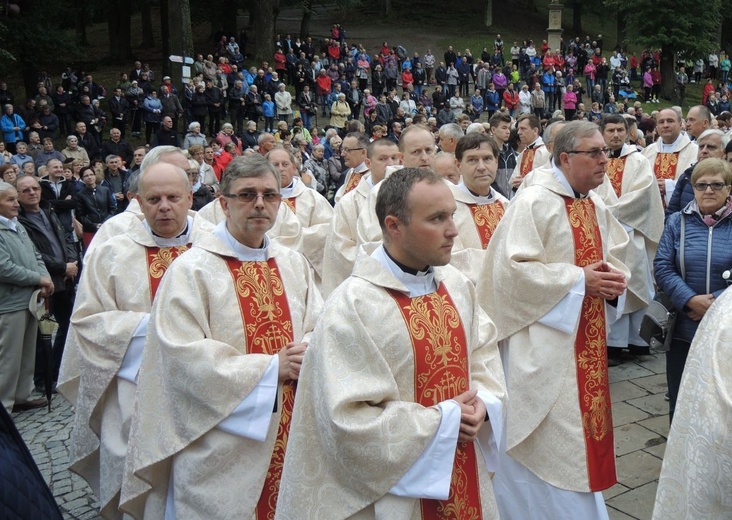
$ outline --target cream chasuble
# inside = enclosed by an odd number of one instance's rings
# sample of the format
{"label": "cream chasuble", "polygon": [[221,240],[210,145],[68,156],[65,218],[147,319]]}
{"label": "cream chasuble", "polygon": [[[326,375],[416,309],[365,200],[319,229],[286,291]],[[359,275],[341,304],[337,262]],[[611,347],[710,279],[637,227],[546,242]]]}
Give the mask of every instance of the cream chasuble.
{"label": "cream chasuble", "polygon": [[[315,286],[312,268],[303,256],[271,241],[264,262],[238,261],[240,244],[223,243],[220,237],[223,223],[205,240],[200,241],[169,268],[157,294],[160,305],[153,305],[133,418],[120,508],[138,518],[162,519],[173,511],[176,518],[195,519],[259,519],[276,500],[276,478],[269,478],[281,463],[273,460],[273,454],[281,458],[286,439],[279,427],[288,394],[281,383],[273,390],[276,400],[264,403],[265,425],[262,432],[245,432],[248,422],[228,427],[245,405],[267,389],[261,387],[287,334],[297,342],[307,341],[323,302]],[[273,333],[283,325],[288,334]],[[290,320],[286,320],[284,297]]]}
{"label": "cream chasuble", "polygon": [[517,157],[517,162],[513,172],[509,180],[509,186],[511,186],[514,179],[519,177],[523,178],[533,170],[542,167],[547,166],[551,158],[551,153],[544,144],[540,136],[536,141],[523,150]]}
{"label": "cream chasuble", "polygon": [[687,359],[665,453],[657,491],[653,520],[684,519],[723,519],[732,517],[732,318],[732,290],[727,289],[708,310],[697,331]]}
{"label": "cream chasuble", "polygon": [[354,168],[348,170],[343,184],[338,189],[334,197],[335,202],[337,205],[345,195],[356,188],[365,177],[369,170],[365,163],[365,162]]}
{"label": "cream chasuble", "polygon": [[[591,191],[588,199],[574,199],[571,191],[552,173],[536,172],[533,183],[512,200],[488,247],[484,267],[485,276],[478,281],[478,292],[481,305],[498,326],[500,339],[507,338],[506,352],[508,357],[506,375],[509,399],[506,434],[507,455],[531,472],[539,483],[546,483],[546,494],[554,488],[586,494],[590,503],[596,499],[589,492],[610,487],[615,480],[614,468],[602,470],[604,461],[614,463],[612,443],[606,440],[612,433],[609,401],[604,328],[581,326],[605,318],[605,305],[592,306],[592,313],[584,311],[589,297],[584,297],[584,272],[576,263],[574,244],[595,244],[581,266],[598,256],[629,277],[629,272],[622,262],[629,237],[598,196]],[[564,314],[552,324],[547,318],[551,311],[578,290],[582,309],[576,305],[573,315]],[[593,464],[590,450],[598,442],[604,442],[606,451],[597,465]],[[567,511],[545,512],[543,518],[567,518]],[[581,331],[592,331],[593,337],[585,341],[577,341]],[[593,406],[605,403],[608,409],[585,409],[589,401]],[[571,212],[568,202],[580,200],[583,204]],[[594,396],[590,401],[580,400],[583,395]],[[582,419],[589,412],[593,422]]]}
{"label": "cream chasuble", "polygon": [[86,251],[85,255],[90,254],[92,250],[111,238],[120,235],[128,231],[130,227],[138,225],[143,217],[140,205],[135,197],[129,203],[125,211],[116,215],[104,222],[94,235],[92,241]]}
{"label": "cream chasuble", "polygon": [[163,274],[172,261],[188,248],[188,243],[200,240],[214,229],[211,225],[191,212],[188,224],[188,233],[180,238],[167,240],[153,237],[144,223],[139,221],[124,234],[104,241],[86,257],[61,366],[58,389],[76,408],[71,438],[70,469],[85,478],[99,499],[102,517],[118,518],[118,494],[121,488],[130,422],[135,397],[135,382],[153,296]]}
{"label": "cream chasuble", "polygon": [[665,179],[665,190],[662,191],[664,206],[670,198],[678,178],[688,167],[697,162],[698,145],[682,133],[675,142],[669,145],[665,145],[661,138],[644,149],[642,153],[648,160],[657,179]]}
{"label": "cream chasuble", "polygon": [[454,246],[450,263],[464,274],[475,284],[481,274],[486,248],[510,201],[492,189],[488,197],[481,197],[473,195],[461,180],[460,185],[448,184],[456,201],[457,208],[453,218],[458,229],[458,236]]}
{"label": "cream chasuble", "polygon": [[366,206],[366,202],[372,189],[371,174],[365,174],[368,176],[357,187],[342,198],[334,208],[333,218],[325,240],[323,263],[323,272],[327,273],[322,282],[321,289],[324,299],[351,274],[356,260],[358,249],[356,226],[362,209]]}
{"label": "cream chasuble", "polygon": [[[371,256],[359,256],[352,275],[330,295],[313,336],[312,346],[303,364],[278,503],[277,518],[371,519],[375,518],[410,519],[433,518],[421,498],[447,499],[448,481],[443,490],[433,490],[427,485],[416,485],[415,480],[425,479],[421,464],[438,459],[436,445],[447,443],[451,460],[455,453],[455,439],[441,441],[450,412],[444,406],[460,385],[445,373],[441,385],[453,380],[455,387],[445,386],[420,405],[420,388],[428,383],[431,371],[417,373],[424,361],[434,360],[440,368],[460,359],[458,330],[462,328],[468,350],[467,367],[470,388],[477,388],[489,411],[490,422],[482,426],[478,441],[464,445],[475,449],[477,478],[471,476],[480,504],[476,509],[470,509],[469,488],[462,489],[457,496],[465,501],[456,507],[457,515],[445,518],[498,518],[487,464],[495,464],[495,449],[483,436],[502,423],[503,376],[495,341],[495,327],[478,305],[472,284],[452,266],[435,268],[431,287],[419,282],[415,276],[397,272],[386,259],[381,247]],[[453,484],[466,474],[464,470],[452,471],[451,464],[438,471],[432,464],[436,476],[426,475],[429,482],[452,472]],[[436,358],[414,358],[417,347],[425,344],[434,345]]]}
{"label": "cream chasuble", "polygon": [[323,257],[324,249],[333,214],[333,209],[326,199],[316,191],[306,186],[299,178],[294,177],[292,187],[282,188],[281,192],[283,205],[290,209],[298,219],[302,227],[302,247],[300,251],[310,262],[319,278],[323,276]]}

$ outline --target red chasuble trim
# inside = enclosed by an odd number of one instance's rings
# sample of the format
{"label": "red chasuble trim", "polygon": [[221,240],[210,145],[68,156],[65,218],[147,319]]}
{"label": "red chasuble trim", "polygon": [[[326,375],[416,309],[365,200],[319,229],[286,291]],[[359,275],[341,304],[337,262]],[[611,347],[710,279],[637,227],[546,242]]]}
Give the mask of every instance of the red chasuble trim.
{"label": "red chasuble trim", "polygon": [[292,197],[288,198],[283,198],[282,201],[293,213],[296,213],[296,197]]}
{"label": "red chasuble trim", "polygon": [[617,196],[620,197],[621,195],[623,176],[624,170],[626,163],[627,156],[623,157],[609,159],[606,168],[606,173]]}
{"label": "red chasuble trim", "polygon": [[[583,302],[575,345],[575,353],[579,403],[584,433],[590,490],[594,492],[610,488],[617,482],[615,463],[614,442],[607,359],[606,319],[603,298],[585,295]],[[564,201],[573,235],[576,266],[584,267],[603,259],[602,239],[596,215],[594,203],[589,199],[576,199],[565,197]]]}
{"label": "red chasuble trim", "polygon": [[679,152],[672,153],[658,153],[654,161],[654,172],[658,180],[659,179],[667,179],[672,180],[676,178],[676,171],[678,163]]}
{"label": "red chasuble trim", "polygon": [[533,168],[533,164],[536,151],[539,148],[526,148],[522,153],[520,168],[520,175],[523,179]]}
{"label": "red chasuble trim", "polygon": [[[415,369],[415,399],[419,404],[428,407],[450,399],[468,390],[469,386],[468,348],[465,332],[458,312],[448,292],[441,282],[436,292],[412,299],[399,291],[387,290],[400,309],[412,341]],[[475,520],[483,518],[476,456],[474,442],[457,444],[449,495],[446,501],[420,499],[423,520],[455,519],[460,520]]]}
{"label": "red chasuble trim", "polygon": [[348,193],[357,187],[359,183],[367,171],[356,173],[355,171],[349,178],[344,189],[344,195]]}
{"label": "red chasuble trim", "polygon": [[505,208],[499,200],[493,203],[481,205],[473,204],[468,204],[471,212],[476,229],[480,238],[483,249],[486,249],[493,234],[500,220],[503,216],[505,212]]}
{"label": "red chasuble trim", "polygon": [[150,295],[151,302],[153,301],[162,279],[165,272],[172,262],[179,256],[189,249],[191,244],[177,247],[145,247],[149,281]]}
{"label": "red chasuble trim", "polygon": [[[234,282],[246,337],[247,352],[251,354],[264,354],[273,355],[293,340],[293,329],[287,296],[276,261],[272,258],[265,262],[242,262],[234,258],[225,258]],[[275,512],[295,396],[296,382],[283,382],[283,396],[281,404],[281,416],[270,464],[255,512],[257,520],[273,520]]]}

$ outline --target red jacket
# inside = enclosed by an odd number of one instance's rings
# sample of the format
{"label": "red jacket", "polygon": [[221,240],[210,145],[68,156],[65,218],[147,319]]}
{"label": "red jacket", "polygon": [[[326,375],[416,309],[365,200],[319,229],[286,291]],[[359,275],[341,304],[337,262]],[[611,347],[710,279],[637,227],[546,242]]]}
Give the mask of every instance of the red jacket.
{"label": "red jacket", "polygon": [[332,82],[330,77],[326,74],[319,74],[316,79],[317,90],[317,94],[321,95],[325,95],[330,94],[331,90],[331,84]]}
{"label": "red jacket", "polygon": [[508,110],[515,110],[519,103],[519,98],[517,90],[511,91],[507,89],[503,94],[503,98],[505,105]]}

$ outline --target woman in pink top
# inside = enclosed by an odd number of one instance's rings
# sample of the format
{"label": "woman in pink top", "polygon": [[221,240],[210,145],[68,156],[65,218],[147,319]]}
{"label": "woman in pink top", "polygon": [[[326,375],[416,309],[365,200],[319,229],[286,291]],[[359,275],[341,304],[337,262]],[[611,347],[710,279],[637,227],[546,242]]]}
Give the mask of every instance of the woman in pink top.
{"label": "woman in pink top", "polygon": [[565,93],[563,97],[563,102],[565,117],[565,121],[571,121],[573,118],[576,112],[577,97],[574,91],[572,84],[567,85]]}
{"label": "woman in pink top", "polygon": [[595,80],[596,76],[596,67],[594,63],[590,60],[584,68],[584,73],[586,81],[587,87],[587,91],[590,92],[594,89]]}
{"label": "woman in pink top", "polygon": [[653,79],[651,73],[650,68],[646,68],[646,69],[643,75],[643,86],[645,94],[644,97],[646,103],[650,102],[652,95],[651,93],[653,85]]}

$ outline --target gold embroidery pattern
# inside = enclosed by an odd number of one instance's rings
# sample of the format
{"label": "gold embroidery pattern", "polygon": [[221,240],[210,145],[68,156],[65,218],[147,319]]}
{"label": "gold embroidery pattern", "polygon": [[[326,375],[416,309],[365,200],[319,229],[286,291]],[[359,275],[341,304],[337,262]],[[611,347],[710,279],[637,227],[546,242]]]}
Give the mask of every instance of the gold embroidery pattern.
{"label": "gold embroidery pattern", "polygon": [[[607,360],[606,323],[603,298],[586,295],[583,300],[575,345],[575,353],[577,372],[577,380],[583,429],[586,443],[589,482],[592,492],[609,488],[616,482],[614,456],[614,443]],[[602,239],[597,221],[594,204],[590,199],[576,199],[564,198],[573,234],[575,250],[575,265],[583,267],[602,260]]]}
{"label": "gold embroidery pattern", "polygon": [[627,156],[626,157],[609,159],[606,168],[606,173],[617,196],[620,197],[622,188],[623,175]]}
{"label": "gold embroidery pattern", "polygon": [[365,172],[363,173],[354,173],[350,177],[346,186],[344,190],[344,194],[348,193],[357,187]]}
{"label": "gold embroidery pattern", "polygon": [[[437,292],[411,299],[398,291],[389,291],[399,307],[412,340],[415,370],[415,400],[425,406],[432,406],[440,402],[455,397],[469,388],[468,376],[469,372],[467,342],[460,316],[443,284],[439,285]],[[452,472],[449,498],[445,501],[421,499],[420,503],[423,520],[462,519],[477,520],[482,517],[477,465],[474,443],[458,443]]]}
{"label": "gold embroidery pattern", "polygon": [[[270,259],[266,262],[241,262],[233,258],[227,258],[227,265],[233,277],[245,331],[247,349],[248,353],[261,353],[273,355],[293,340],[293,330],[289,306],[284,286],[280,277],[278,267],[274,259]],[[273,520],[287,445],[296,389],[296,382],[284,382],[282,386],[281,416],[269,467],[255,513],[257,520]]]}
{"label": "gold embroidery pattern", "polygon": [[533,168],[534,157],[537,149],[531,149],[527,148],[523,151],[522,156],[520,170],[520,176],[525,177]]}
{"label": "gold embroidery pattern", "polygon": [[478,234],[480,238],[483,249],[487,248],[491,238],[500,220],[503,216],[505,212],[503,204],[499,201],[494,203],[482,205],[473,204],[469,205]]}
{"label": "gold embroidery pattern", "polygon": [[283,198],[282,201],[294,214],[296,211],[296,197],[291,197],[289,198]]}
{"label": "gold embroidery pattern", "polygon": [[146,247],[148,270],[150,290],[151,302],[155,296],[163,275],[173,261],[179,256],[189,249],[189,245],[174,247]]}
{"label": "gold embroidery pattern", "polygon": [[659,179],[667,179],[671,180],[675,179],[678,162],[679,152],[673,153],[657,153],[654,163],[654,172],[658,180]]}

